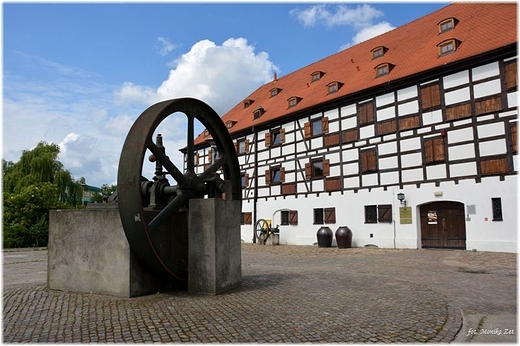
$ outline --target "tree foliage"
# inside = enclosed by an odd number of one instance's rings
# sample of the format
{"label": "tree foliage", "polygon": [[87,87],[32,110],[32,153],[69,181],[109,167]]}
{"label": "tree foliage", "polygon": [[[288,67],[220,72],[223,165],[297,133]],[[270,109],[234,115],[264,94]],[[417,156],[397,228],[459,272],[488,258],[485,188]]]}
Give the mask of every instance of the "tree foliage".
{"label": "tree foliage", "polygon": [[47,246],[48,234],[49,210],[61,208],[75,208],[81,206],[83,191],[82,186],[85,182],[84,178],[76,181],[57,159],[59,152],[59,146],[55,144],[49,144],[41,141],[33,150],[24,150],[18,163],[3,160],[2,164],[3,172],[3,247],[18,247]]}
{"label": "tree foliage", "polygon": [[104,184],[100,187],[100,191],[98,192],[93,193],[92,198],[91,196],[90,202],[95,203],[102,203],[108,199],[117,189],[117,185],[112,185]]}

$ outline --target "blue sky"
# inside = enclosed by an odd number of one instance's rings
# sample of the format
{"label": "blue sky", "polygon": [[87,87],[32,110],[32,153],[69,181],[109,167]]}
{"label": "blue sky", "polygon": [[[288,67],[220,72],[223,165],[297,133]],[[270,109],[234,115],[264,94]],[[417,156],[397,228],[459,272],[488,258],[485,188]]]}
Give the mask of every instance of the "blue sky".
{"label": "blue sky", "polygon": [[[447,5],[447,2],[429,3],[374,3],[216,3],[157,3],[153,4],[123,3],[9,3],[3,2],[3,158],[17,162],[23,150],[32,149],[40,140],[60,144],[60,160],[76,178],[84,177],[89,185],[115,184],[121,147],[132,123],[147,107],[161,100],[186,96],[196,97],[206,102],[222,115],[261,85],[270,81],[275,72],[280,77],[355,44],[417,19]],[[172,116],[163,131],[168,152],[178,167],[182,167],[179,149],[185,145],[185,118]]]}

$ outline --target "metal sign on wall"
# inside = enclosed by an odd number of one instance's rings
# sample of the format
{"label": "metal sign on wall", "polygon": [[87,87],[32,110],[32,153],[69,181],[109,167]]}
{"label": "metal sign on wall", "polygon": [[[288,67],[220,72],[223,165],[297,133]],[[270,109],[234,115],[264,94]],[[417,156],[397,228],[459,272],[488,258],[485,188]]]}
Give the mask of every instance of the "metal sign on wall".
{"label": "metal sign on wall", "polygon": [[400,220],[400,224],[411,224],[412,222],[412,208],[410,207],[400,207],[399,210]]}

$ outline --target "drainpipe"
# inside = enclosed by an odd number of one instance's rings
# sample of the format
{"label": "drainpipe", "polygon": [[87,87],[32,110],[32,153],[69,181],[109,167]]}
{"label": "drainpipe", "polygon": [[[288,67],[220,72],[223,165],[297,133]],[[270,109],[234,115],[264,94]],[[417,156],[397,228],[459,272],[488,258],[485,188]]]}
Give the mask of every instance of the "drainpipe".
{"label": "drainpipe", "polygon": [[257,221],[257,203],[258,197],[257,199],[258,193],[258,132],[256,132],[256,130],[254,126],[253,125],[252,129],[254,136],[254,187],[253,210],[253,242],[255,245],[256,241],[256,235],[255,228]]}
{"label": "drainpipe", "polygon": [[[393,244],[395,250],[396,248],[396,219],[394,216],[393,221]],[[395,188],[393,188],[392,191],[392,206],[395,202],[396,198],[395,192]],[[396,215],[399,216],[399,211],[398,212],[397,210]]]}

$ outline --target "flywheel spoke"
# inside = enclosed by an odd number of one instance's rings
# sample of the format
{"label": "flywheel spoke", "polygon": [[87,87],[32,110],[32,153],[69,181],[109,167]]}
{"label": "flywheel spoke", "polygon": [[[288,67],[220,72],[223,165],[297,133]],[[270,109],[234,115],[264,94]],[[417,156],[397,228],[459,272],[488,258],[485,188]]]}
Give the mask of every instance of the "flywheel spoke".
{"label": "flywheel spoke", "polygon": [[153,232],[155,230],[175,211],[181,207],[186,204],[186,203],[190,198],[190,193],[181,191],[165,208],[161,210],[158,214],[148,225],[148,229]]}
{"label": "flywheel spoke", "polygon": [[209,176],[217,171],[222,167],[226,161],[226,159],[225,155],[221,155],[221,157],[216,160],[213,164],[202,173],[199,175],[199,179],[203,180],[209,177]]}
{"label": "flywheel spoke", "polygon": [[177,182],[179,186],[187,186],[187,181],[183,173],[175,166],[161,149],[154,143],[150,141],[147,146],[150,151],[154,154],[157,160],[158,160]]}

